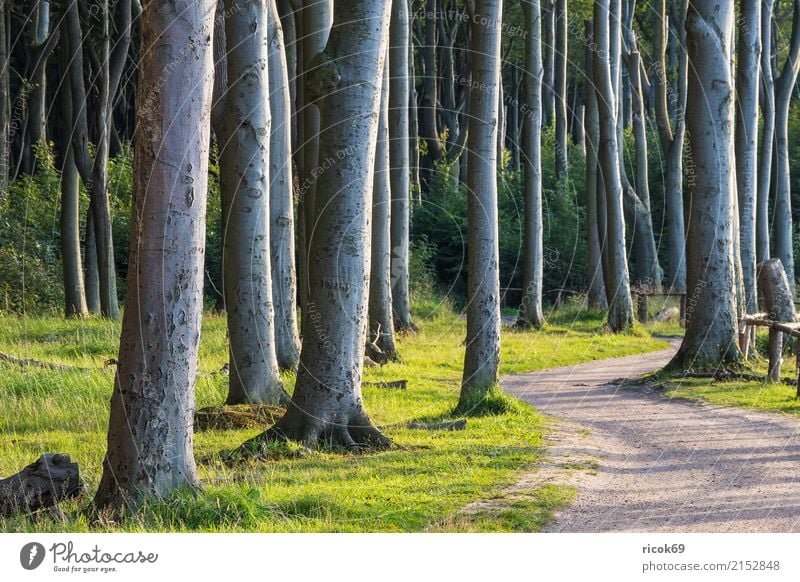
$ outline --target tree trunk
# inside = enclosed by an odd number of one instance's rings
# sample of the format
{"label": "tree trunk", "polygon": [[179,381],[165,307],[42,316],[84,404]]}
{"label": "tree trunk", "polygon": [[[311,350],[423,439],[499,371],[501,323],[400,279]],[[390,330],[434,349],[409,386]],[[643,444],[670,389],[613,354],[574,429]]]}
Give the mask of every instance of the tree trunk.
{"label": "tree trunk", "polygon": [[555,160],[556,179],[563,182],[567,180],[568,164],[568,153],[567,138],[568,132],[567,109],[567,73],[568,25],[567,0],[556,0],[555,31],[555,72],[554,79],[555,101],[555,141],[556,145]]}
{"label": "tree trunk", "polygon": [[792,95],[800,68],[800,0],[794,0],[792,33],[788,56],[780,74],[775,80],[775,155],[776,159],[775,188],[775,201],[773,222],[774,226],[774,255],[783,262],[792,292],[795,287],[791,189],[791,169],[790,165],[788,120]]}
{"label": "tree trunk", "polygon": [[310,293],[310,275],[308,271],[314,259],[310,255],[316,230],[315,217],[315,199],[317,184],[317,176],[321,169],[319,153],[320,114],[317,106],[308,94],[308,76],[316,74],[320,64],[312,60],[324,50],[331,28],[332,8],[333,0],[302,0],[302,8],[300,12],[302,21],[303,85],[303,139],[300,143],[301,151],[302,167],[298,168],[300,180],[300,195],[298,211],[301,215],[303,238],[301,246],[302,259],[299,263],[301,291],[301,308],[306,309],[306,300]]}
{"label": "tree trunk", "polygon": [[374,184],[373,188],[371,237],[371,254],[368,311],[369,322],[368,329],[368,346],[375,345],[380,351],[376,353],[367,351],[367,355],[376,362],[383,363],[397,359],[397,350],[395,345],[392,306],[391,257],[391,213],[392,191],[390,186],[389,123],[388,111],[390,90],[389,83],[389,57],[384,66],[374,170],[373,175]]}
{"label": "tree trunk", "polygon": [[[62,86],[59,91],[60,115],[62,141],[61,146],[62,153],[60,227],[60,239],[65,301],[65,315],[82,317],[88,313],[83,280],[80,240],[79,178],[70,141],[72,130],[72,112],[71,93],[68,86]],[[68,67],[69,48],[63,46],[59,53],[61,64],[60,69],[65,75]]]}
{"label": "tree trunk", "polygon": [[761,26],[761,6],[758,0],[742,0],[740,7],[740,17],[736,22],[739,32],[738,60],[736,78],[736,130],[735,137],[736,169],[739,213],[739,229],[740,252],[745,293],[745,304],[746,312],[752,314],[758,311],[756,279],[756,215],[755,211],[757,175],[758,117],[759,82],[761,42],[760,36]]}
{"label": "tree trunk", "polygon": [[306,79],[307,94],[318,106],[320,113],[319,157],[325,169],[317,184],[317,210],[314,235],[311,239],[308,298],[307,310],[302,314],[303,342],[296,386],[287,412],[272,429],[243,446],[250,451],[266,438],[289,438],[313,446],[322,442],[354,448],[365,445],[384,446],[390,442],[371,422],[363,406],[361,391],[361,382],[367,325],[367,300],[369,276],[370,221],[381,80],[388,42],[390,3],[385,0],[353,0],[334,3],[334,25],[323,54],[317,55]]}
{"label": "tree trunk", "polygon": [[543,0],[542,8],[543,76],[542,97],[543,123],[544,127],[548,127],[554,118],[555,104],[555,39],[556,24],[554,0]]}
{"label": "tree trunk", "polygon": [[472,20],[472,87],[470,99],[470,128],[468,140],[468,183],[467,187],[469,240],[468,245],[468,293],[466,349],[461,391],[456,412],[469,414],[497,384],[500,353],[499,235],[498,228],[496,142],[497,144],[502,14],[502,0],[476,0],[476,14]]}
{"label": "tree trunk", "polygon": [[775,91],[773,74],[772,25],[772,16],[773,0],[763,0],[761,7],[761,26],[760,30],[762,43],[761,62],[761,107],[763,119],[762,139],[760,141],[761,156],[758,163],[758,180],[756,222],[756,246],[757,264],[771,259],[770,240],[769,209],[770,193],[774,184],[772,179],[774,154],[775,124]]}
{"label": "tree trunk", "polygon": [[114,515],[137,508],[148,495],[163,498],[181,488],[199,486],[193,452],[193,414],[203,300],[204,229],[208,172],[208,153],[213,76],[212,44],[214,0],[175,0],[169,4],[145,3],[141,23],[142,46],[160,46],[160,51],[143,51],[140,65],[131,234],[126,308],[124,313],[117,370],[111,402],[107,452],[103,464],[103,474],[94,502],[96,510]]}
{"label": "tree trunk", "polygon": [[285,53],[281,22],[274,1],[268,1],[268,29],[269,55],[268,72],[270,95],[269,101],[272,124],[270,136],[269,158],[270,162],[269,217],[271,281],[274,310],[274,329],[276,358],[279,368],[285,370],[296,370],[299,360],[300,345],[298,331],[296,302],[297,288],[295,261],[291,131],[291,111],[288,70]]}
{"label": "tree trunk", "polygon": [[85,246],[84,253],[84,259],[85,263],[84,272],[84,283],[88,312],[94,314],[100,314],[100,302],[99,279],[97,262],[96,241],[94,230],[94,220],[90,202],[87,214],[84,241]]}
{"label": "tree trunk", "polygon": [[606,288],[609,306],[608,325],[615,332],[626,331],[632,328],[634,319],[625,245],[625,226],[623,216],[623,194],[620,170],[620,149],[617,142],[618,133],[617,123],[619,110],[614,90],[616,74],[611,73],[616,70],[614,63],[619,56],[616,50],[611,50],[609,23],[610,5],[609,0],[601,0],[595,3],[593,27],[598,50],[595,54],[593,72],[596,87],[599,121],[599,165],[606,205],[606,232],[607,238],[605,242],[607,258]]}
{"label": "tree trunk", "polygon": [[520,306],[517,325],[532,326],[538,329],[544,325],[544,316],[542,306],[543,270],[543,223],[542,200],[541,140],[542,122],[542,82],[543,72],[542,49],[541,8],[539,0],[520,0],[525,21],[526,41],[525,52],[524,87],[525,110],[523,132],[523,163],[525,174],[525,246],[523,256],[524,265],[523,274],[523,298]]}
{"label": "tree trunk", "polygon": [[0,480],[0,515],[5,517],[20,513],[30,514],[56,505],[62,501],[80,496],[84,489],[77,463],[72,463],[69,455],[48,453],[43,455],[35,462],[29,465],[17,474]]}
{"label": "tree trunk", "polygon": [[600,222],[599,207],[604,201],[601,196],[602,192],[598,188],[598,179],[599,119],[596,92],[593,80],[593,64],[594,52],[591,47],[594,41],[593,21],[585,20],[585,38],[592,40],[587,45],[585,52],[585,69],[586,73],[584,85],[586,146],[586,193],[587,217],[586,221],[588,261],[588,292],[587,302],[589,308],[606,310],[608,306],[604,279],[602,257],[602,240],[599,227]]}
{"label": "tree trunk", "polygon": [[0,196],[4,196],[7,192],[10,166],[10,151],[9,147],[10,129],[10,106],[9,67],[8,34],[6,23],[7,19],[7,0],[0,0]]}
{"label": "tree trunk", "polygon": [[[660,137],[662,151],[665,159],[664,180],[668,248],[667,283],[672,293],[684,293],[686,289],[686,252],[683,184],[684,182],[683,163],[685,128],[686,82],[688,71],[688,59],[686,49],[684,24],[688,0],[679,0],[680,11],[675,28],[680,32],[674,43],[668,43],[667,36],[669,25],[667,18],[667,0],[660,0],[658,5],[657,48],[656,52],[658,60],[655,76],[656,119]],[[667,52],[676,45],[679,47],[680,53],[677,71],[677,88],[670,89],[667,74]],[[670,119],[670,111],[675,110],[675,120],[674,129]]]}
{"label": "tree trunk", "polygon": [[289,400],[282,386],[276,355],[270,248],[270,153],[271,125],[268,70],[269,41],[267,26],[268,12],[266,0],[226,0],[226,26],[228,89],[224,121],[225,147],[221,153],[221,189],[227,222],[223,247],[223,276],[230,351],[230,366],[228,404],[256,403],[276,405],[285,404]]}
{"label": "tree trunk", "polygon": [[291,138],[291,151],[294,152],[298,146],[297,135],[297,112],[296,108],[297,84],[297,35],[294,12],[292,6],[292,0],[277,0],[277,8],[281,24],[283,36],[284,58],[285,58],[289,92],[289,99],[291,114],[290,132]]}
{"label": "tree trunk", "polygon": [[440,141],[437,120],[437,78],[438,80],[436,53],[437,40],[436,35],[436,19],[438,15],[438,0],[425,0],[425,24],[423,45],[419,48],[422,65],[422,94],[419,109],[419,124],[420,138],[424,140],[426,145],[426,154],[422,156],[421,165],[421,183],[423,190],[427,190],[428,186],[433,175],[435,165],[442,155],[442,149]]}
{"label": "tree trunk", "polygon": [[715,0],[692,0],[686,20],[689,59],[693,66],[688,81],[687,131],[691,137],[691,154],[696,174],[688,183],[689,218],[687,232],[687,279],[688,291],[685,338],[670,366],[677,369],[712,368],[739,361],[742,356],[737,344],[738,334],[734,248],[735,244],[734,187],[735,176],[733,128],[734,118],[734,88],[730,65],[734,11],[733,3],[720,3]]}
{"label": "tree trunk", "polygon": [[780,260],[775,258],[758,264],[758,286],[764,296],[764,307],[767,313],[767,318],[779,322],[789,323],[797,321],[797,314],[791,289],[786,273]]}
{"label": "tree trunk", "polygon": [[[218,147],[220,151],[225,148],[227,144],[221,143],[224,133],[223,124],[225,109],[225,102],[228,90],[227,83],[227,47],[225,31],[225,0],[217,0],[214,22],[213,47],[214,67],[214,84],[211,115],[211,129],[216,138]],[[222,224],[224,229],[225,221],[223,217]]]}
{"label": "tree trunk", "polygon": [[412,319],[410,308],[409,269],[410,209],[411,191],[410,183],[411,169],[410,114],[409,105],[413,97],[410,92],[414,77],[409,78],[411,41],[410,32],[410,21],[407,0],[393,0],[390,29],[389,62],[390,77],[389,84],[389,141],[391,193],[391,239],[390,243],[391,279],[391,294],[394,324],[399,332],[415,331],[416,327]]}

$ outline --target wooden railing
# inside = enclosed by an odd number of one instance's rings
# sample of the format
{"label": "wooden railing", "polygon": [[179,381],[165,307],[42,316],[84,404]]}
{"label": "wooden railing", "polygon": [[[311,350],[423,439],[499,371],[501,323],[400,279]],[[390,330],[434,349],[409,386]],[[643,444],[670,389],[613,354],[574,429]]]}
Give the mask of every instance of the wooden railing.
{"label": "wooden railing", "polygon": [[[739,335],[740,348],[747,359],[750,347],[754,344],[755,328],[760,327],[767,327],[769,331],[769,358],[768,379],[773,382],[780,381],[784,335],[800,339],[800,322],[782,322],[769,319],[765,312],[745,316],[740,322]],[[797,396],[800,397],[800,348],[796,352],[795,377],[798,381]]]}

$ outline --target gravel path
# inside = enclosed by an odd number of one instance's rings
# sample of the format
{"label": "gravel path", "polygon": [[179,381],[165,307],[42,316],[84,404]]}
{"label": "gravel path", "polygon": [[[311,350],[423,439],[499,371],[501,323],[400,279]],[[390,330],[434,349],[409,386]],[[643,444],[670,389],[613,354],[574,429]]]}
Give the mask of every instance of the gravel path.
{"label": "gravel path", "polygon": [[573,484],[579,491],[572,505],[559,513],[546,531],[562,532],[646,531],[651,532],[800,532],[800,419],[668,398],[645,387],[622,387],[613,381],[622,378],[634,378],[663,366],[675,351],[676,344],[671,349],[644,355],[604,360],[579,365],[505,377],[501,382],[505,391],[527,401],[543,413],[560,419],[538,481]]}

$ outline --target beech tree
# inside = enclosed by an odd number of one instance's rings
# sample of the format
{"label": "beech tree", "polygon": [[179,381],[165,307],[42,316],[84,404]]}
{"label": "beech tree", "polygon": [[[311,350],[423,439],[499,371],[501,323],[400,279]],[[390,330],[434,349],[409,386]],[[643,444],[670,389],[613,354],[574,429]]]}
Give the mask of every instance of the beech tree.
{"label": "beech tree", "polygon": [[466,348],[461,390],[456,412],[468,413],[497,385],[500,351],[499,239],[497,196],[497,140],[500,85],[501,31],[503,8],[503,0],[475,0],[471,28],[473,52],[471,60],[473,82],[470,99],[470,113],[468,145],[468,177],[467,190],[469,235],[468,252],[468,291]]}
{"label": "beech tree", "polygon": [[607,264],[604,270],[608,305],[608,325],[615,332],[631,329],[634,319],[625,243],[625,227],[623,215],[623,195],[620,165],[620,149],[618,145],[618,121],[619,109],[615,89],[617,73],[613,73],[619,65],[619,49],[612,49],[610,30],[610,0],[598,0],[594,6],[593,26],[597,47],[593,64],[593,73],[596,87],[599,122],[599,172],[603,187],[606,217],[605,246]]}
{"label": "beech tree", "polygon": [[269,215],[271,283],[275,318],[274,329],[276,358],[280,369],[295,370],[299,361],[300,344],[298,331],[296,301],[297,294],[292,163],[292,114],[290,86],[282,24],[274,1],[268,1],[268,30],[269,53],[268,74],[270,92],[269,103],[272,122],[270,136],[269,158],[270,162]]}
{"label": "beech tree", "polygon": [[567,180],[568,163],[567,136],[568,132],[567,103],[568,23],[567,0],[556,0],[555,7],[555,70],[554,75],[556,150],[555,154],[556,172],[556,178],[560,180]]}
{"label": "beech tree", "polygon": [[693,0],[690,4],[686,19],[689,60],[693,65],[689,74],[686,119],[691,145],[690,155],[696,169],[694,179],[688,183],[687,268],[687,295],[686,332],[680,348],[669,366],[679,369],[712,368],[739,361],[735,266],[735,180],[733,124],[734,120],[734,84],[730,67],[733,45],[734,3],[721,3],[714,0]]}
{"label": "beech tree", "polygon": [[273,428],[243,446],[248,450],[264,439],[278,438],[296,440],[313,446],[323,442],[350,448],[387,446],[390,442],[371,422],[363,405],[361,390],[364,348],[367,328],[367,307],[373,179],[383,69],[388,43],[390,4],[387,0],[354,0],[334,3],[333,24],[325,50],[314,57],[315,66],[307,68],[305,92],[320,111],[319,158],[326,168],[317,183],[314,233],[310,240],[307,303],[302,320],[303,341],[295,391],[286,413]]}
{"label": "beech tree", "polygon": [[740,251],[746,300],[745,305],[747,313],[758,313],[758,304],[756,287],[756,198],[758,159],[758,110],[760,73],[761,31],[761,3],[756,0],[742,0],[740,7],[740,16],[737,20],[738,34],[738,55],[736,73],[736,122],[735,145],[737,188],[738,195]]}
{"label": "beech tree", "polygon": [[[391,289],[394,323],[397,330],[403,332],[416,330],[410,311],[409,268],[410,208],[411,194],[411,156],[410,121],[416,122],[416,108],[412,116],[408,103],[416,103],[416,98],[411,92],[414,75],[410,73],[412,50],[408,0],[392,0],[389,54],[389,146],[390,162],[389,166],[392,197],[390,210],[391,230]],[[417,163],[418,167],[418,151],[416,151]]]}
{"label": "beech tree", "polygon": [[525,172],[525,236],[523,286],[523,298],[520,306],[518,324],[540,328],[544,323],[542,304],[543,270],[543,234],[541,144],[542,112],[542,83],[543,73],[541,35],[541,8],[539,0],[520,0],[525,19],[526,43],[524,78],[525,106],[523,125],[523,151],[522,162]]}
{"label": "beech tree", "polygon": [[756,213],[756,242],[757,264],[768,261],[771,257],[769,214],[769,201],[773,184],[772,177],[774,157],[775,121],[775,98],[772,55],[772,20],[773,0],[764,0],[761,4],[761,26],[760,30],[762,42],[761,63],[761,83],[760,102],[763,124],[762,133],[760,142],[761,152],[758,168],[757,202]]}
{"label": "beech tree", "polygon": [[790,287],[794,292],[795,284],[795,277],[793,244],[791,186],[791,173],[789,153],[789,112],[792,96],[800,69],[800,0],[794,0],[792,30],[788,54],[780,71],[774,78],[775,132],[775,185],[774,214],[773,221],[774,225],[773,238],[774,246],[773,255],[781,260],[785,268]]}
{"label": "beech tree", "polygon": [[102,476],[93,506],[102,513],[119,514],[136,508],[148,496],[165,497],[179,488],[199,486],[193,452],[194,387],[197,374],[202,308],[204,237],[212,83],[212,47],[214,0],[175,0],[169,3],[145,2],[141,22],[142,46],[160,49],[142,51],[139,80],[131,236],[126,307],[123,318],[117,371],[112,395],[107,447]]}
{"label": "beech tree", "polygon": [[225,137],[221,157],[221,186],[225,220],[223,248],[223,278],[230,350],[229,404],[252,403],[281,404],[288,401],[280,376],[275,349],[275,341],[270,238],[270,139],[271,117],[269,100],[268,71],[269,49],[267,0],[226,0],[226,26],[228,90],[223,123]]}

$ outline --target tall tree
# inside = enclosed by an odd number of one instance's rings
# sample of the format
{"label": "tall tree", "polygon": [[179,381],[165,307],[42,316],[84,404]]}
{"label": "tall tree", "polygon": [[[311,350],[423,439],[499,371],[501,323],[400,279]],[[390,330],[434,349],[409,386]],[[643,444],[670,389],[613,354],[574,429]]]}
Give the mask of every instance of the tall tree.
{"label": "tall tree", "polygon": [[69,84],[72,95],[73,125],[72,142],[75,162],[81,177],[89,192],[90,204],[99,278],[99,289],[101,313],[108,318],[117,319],[119,315],[108,187],[108,165],[113,106],[130,46],[131,30],[131,0],[121,0],[117,2],[114,20],[117,34],[112,47],[110,33],[110,18],[108,0],[102,0],[100,15],[102,27],[101,40],[101,51],[97,84],[99,90],[97,105],[92,108],[92,127],[94,131],[94,155],[91,151],[88,120],[87,91],[84,82],[83,50],[84,42],[77,0],[70,0],[65,14],[71,55],[69,73]]}
{"label": "tall tree", "polygon": [[468,245],[468,293],[466,349],[460,397],[456,411],[467,414],[497,384],[500,355],[499,250],[497,190],[497,141],[500,80],[501,36],[503,0],[476,0],[471,25],[473,55],[471,61],[473,80],[470,101],[470,128],[468,140],[468,180],[467,189],[469,240]]}
{"label": "tall tree", "polygon": [[192,447],[194,399],[202,309],[204,238],[212,84],[212,47],[214,0],[175,0],[169,3],[144,3],[141,30],[143,47],[161,47],[143,52],[140,66],[131,237],[127,291],[129,298],[123,317],[118,367],[111,402],[107,451],[103,464],[103,474],[93,503],[99,511],[114,514],[137,508],[146,496],[165,497],[179,488],[199,486]]}
{"label": "tall tree", "polygon": [[520,306],[518,324],[540,328],[545,324],[542,303],[543,275],[543,230],[541,148],[542,114],[542,88],[543,68],[542,51],[541,8],[539,0],[520,0],[525,20],[526,41],[525,50],[524,88],[525,102],[523,128],[523,150],[522,163],[525,173],[525,236],[523,280],[523,298]]}
{"label": "tall tree", "polygon": [[[676,1],[678,16],[675,30],[680,31],[672,43],[668,42],[669,22],[667,18],[667,0],[660,0],[658,6],[656,45],[657,66],[655,72],[655,107],[662,152],[665,158],[664,181],[668,251],[666,281],[672,293],[684,293],[686,289],[685,231],[683,193],[683,161],[685,134],[685,117],[688,62],[685,33],[683,24],[689,0]],[[676,87],[670,87],[668,76],[667,57],[670,47],[675,47],[678,54]],[[674,123],[670,116],[670,110],[674,110]]]}
{"label": "tall tree", "polygon": [[300,346],[298,330],[296,305],[297,287],[295,260],[295,244],[292,165],[292,113],[290,87],[282,25],[274,0],[270,0],[268,20],[269,53],[268,72],[270,95],[269,101],[272,123],[270,137],[269,157],[270,161],[269,222],[272,280],[272,293],[275,315],[274,333],[277,362],[280,368],[286,370],[296,369],[299,359]]}
{"label": "tall tree", "polygon": [[738,330],[734,250],[736,237],[734,143],[734,86],[730,64],[733,46],[734,5],[714,0],[692,0],[686,20],[689,59],[693,66],[688,78],[687,130],[690,134],[691,152],[696,174],[688,184],[687,273],[688,301],[685,336],[680,348],[670,365],[676,369],[712,368],[738,361],[741,355],[737,346]]}
{"label": "tall tree", "polygon": [[775,102],[775,149],[776,169],[774,178],[775,182],[774,225],[774,255],[783,263],[791,289],[795,289],[795,279],[792,220],[791,183],[791,172],[789,152],[789,112],[792,96],[800,67],[800,0],[794,0],[792,31],[788,55],[779,74],[774,78]]}
{"label": "tall tree", "polygon": [[226,29],[228,88],[223,125],[225,137],[221,157],[221,189],[226,220],[223,248],[223,278],[230,350],[229,390],[227,400],[228,404],[251,403],[282,404],[288,401],[280,376],[275,348],[275,339],[270,240],[270,139],[271,119],[269,99],[268,72],[269,49],[267,0],[226,0]]}
{"label": "tall tree", "polygon": [[317,181],[315,227],[311,240],[307,307],[302,319],[303,341],[296,386],[287,412],[272,429],[244,446],[249,449],[265,438],[286,438],[314,445],[324,442],[351,448],[389,445],[389,440],[370,421],[362,401],[361,382],[367,326],[367,307],[373,179],[382,75],[388,42],[390,6],[389,0],[352,0],[334,3],[334,24],[324,51],[314,57],[315,66],[307,68],[306,93],[320,110],[319,159],[326,161],[324,176]]}
{"label": "tall tree", "polygon": [[411,331],[415,329],[410,309],[409,270],[410,203],[411,197],[411,159],[410,120],[416,120],[416,113],[412,116],[409,111],[410,103],[416,103],[411,93],[414,75],[409,75],[412,51],[408,0],[392,0],[389,54],[390,81],[389,94],[389,140],[391,197],[391,291],[395,326],[398,331]]}
{"label": "tall tree", "polygon": [[543,102],[543,123],[545,127],[549,126],[555,115],[555,68],[556,22],[555,17],[556,13],[554,0],[543,0],[542,5],[543,78],[542,98]]}
{"label": "tall tree", "polygon": [[758,312],[756,268],[756,212],[758,121],[761,39],[761,3],[756,0],[742,0],[740,7],[740,16],[736,21],[738,29],[738,65],[736,69],[736,122],[735,145],[739,219],[739,231],[740,251],[746,300],[744,305],[748,314]]}
{"label": "tall tree", "polygon": [[630,330],[633,324],[633,311],[625,244],[625,227],[623,215],[623,194],[620,164],[620,149],[617,142],[619,109],[615,89],[618,73],[619,61],[619,51],[612,48],[610,29],[610,0],[600,0],[595,3],[593,26],[598,49],[594,57],[593,72],[596,87],[599,119],[599,158],[600,174],[603,186],[606,215],[606,236],[605,247],[607,256],[606,289],[609,304],[608,325],[615,332]]}
{"label": "tall tree", "polygon": [[383,363],[397,358],[397,350],[395,345],[392,302],[391,267],[391,209],[392,193],[390,185],[389,125],[388,111],[390,90],[389,83],[389,59],[384,67],[378,124],[378,131],[373,178],[374,182],[373,191],[371,231],[371,253],[368,310],[368,343],[367,355],[377,362]]}
{"label": "tall tree", "polygon": [[567,102],[567,95],[568,31],[567,0],[556,0],[555,31],[555,69],[554,82],[555,104],[555,148],[555,162],[556,178],[563,181],[567,179],[568,163],[567,137],[568,133]]}
{"label": "tall tree", "polygon": [[773,6],[773,0],[764,0],[761,4],[761,26],[760,30],[762,45],[760,73],[761,77],[760,106],[762,113],[763,125],[760,143],[761,147],[761,154],[758,164],[758,176],[756,212],[756,246],[757,264],[767,261],[771,258],[770,245],[769,202],[771,190],[774,183],[772,179],[774,156],[775,122],[775,92],[773,70],[772,14]]}
{"label": "tall tree", "polygon": [[5,194],[8,185],[10,161],[10,120],[11,114],[9,105],[10,101],[9,70],[8,31],[6,26],[9,0],[0,0],[0,194]]}
{"label": "tall tree", "polygon": [[593,20],[585,20],[585,38],[590,39],[585,50],[585,76],[584,85],[586,148],[586,205],[587,211],[586,227],[589,283],[587,300],[589,308],[604,310],[608,308],[603,271],[603,238],[600,234],[600,225],[605,223],[605,216],[601,222],[599,204],[604,204],[602,190],[599,186],[598,160],[599,144],[599,118],[596,91],[593,78],[594,41]]}

